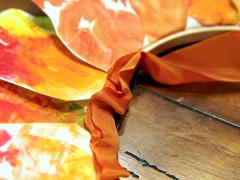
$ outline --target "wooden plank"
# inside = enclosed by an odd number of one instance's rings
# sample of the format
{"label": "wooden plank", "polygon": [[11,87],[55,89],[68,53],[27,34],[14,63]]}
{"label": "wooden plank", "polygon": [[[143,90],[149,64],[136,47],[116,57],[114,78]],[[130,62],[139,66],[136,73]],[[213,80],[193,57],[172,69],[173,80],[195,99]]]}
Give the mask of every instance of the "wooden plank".
{"label": "wooden plank", "polygon": [[198,83],[190,84],[175,86],[168,86],[160,85],[156,83],[148,81],[150,77],[142,76],[140,86],[145,88],[153,92],[161,95],[180,103],[199,110],[205,113],[210,115],[215,116],[221,120],[226,121],[240,127],[240,83]]}
{"label": "wooden plank", "polygon": [[[133,91],[134,97],[120,132],[121,152],[127,151],[141,160],[147,161],[152,166],[154,170],[165,170],[167,174],[173,175],[175,178],[184,179],[214,179],[239,180],[240,174],[240,129],[227,125],[202,114],[192,111],[177,104],[168,101],[141,88],[137,88]],[[135,174],[139,173],[136,169]],[[229,105],[225,104],[226,108]]]}
{"label": "wooden plank", "polygon": [[121,178],[121,180],[126,180],[124,179],[133,180],[140,179],[153,180],[158,179],[165,180],[169,180],[173,179],[149,167],[143,165],[143,164],[132,157],[127,155],[125,152],[120,151],[119,154],[120,164],[125,167],[131,172],[131,176],[128,178]]}

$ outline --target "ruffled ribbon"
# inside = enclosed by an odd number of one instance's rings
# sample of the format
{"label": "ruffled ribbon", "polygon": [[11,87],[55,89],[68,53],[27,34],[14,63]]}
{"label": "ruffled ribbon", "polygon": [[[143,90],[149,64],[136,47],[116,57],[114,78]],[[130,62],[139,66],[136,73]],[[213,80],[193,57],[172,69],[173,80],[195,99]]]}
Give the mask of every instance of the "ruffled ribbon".
{"label": "ruffled ribbon", "polygon": [[117,156],[119,145],[118,135],[113,116],[113,112],[116,112],[122,115],[125,113],[131,98],[131,92],[129,88],[129,83],[138,65],[140,65],[151,75],[153,79],[160,83],[173,85],[197,82],[211,82],[215,81],[234,82],[240,82],[240,53],[239,49],[240,41],[240,32],[231,32],[212,38],[211,38],[179,50],[173,52],[167,55],[160,57],[150,53],[139,52],[120,58],[115,64],[113,68],[109,71],[107,80],[103,89],[92,97],[88,108],[85,123],[92,136],[91,142],[91,146],[93,153],[98,179],[116,179],[129,175],[128,171],[118,163]]}

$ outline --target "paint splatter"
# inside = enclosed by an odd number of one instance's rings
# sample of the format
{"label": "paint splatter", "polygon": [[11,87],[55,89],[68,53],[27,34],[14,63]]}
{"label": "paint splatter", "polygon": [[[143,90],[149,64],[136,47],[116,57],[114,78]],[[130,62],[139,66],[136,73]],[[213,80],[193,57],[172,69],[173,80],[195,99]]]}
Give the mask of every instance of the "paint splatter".
{"label": "paint splatter", "polygon": [[8,162],[13,166],[17,166],[19,163],[19,161],[17,159],[17,155],[18,155],[20,151],[16,148],[9,148],[5,153],[5,157]]}
{"label": "paint splatter", "polygon": [[[2,44],[0,44],[0,66],[3,68],[0,68],[0,77],[4,77],[5,79],[10,80],[12,79],[17,82],[21,80],[22,81],[31,86],[37,85],[42,82],[40,78],[31,73],[25,66],[27,64],[22,63],[17,54],[19,53],[18,51],[22,48],[20,42],[19,44],[18,40],[9,35],[4,29],[0,28],[0,40],[6,43],[6,45]],[[32,74],[31,78],[29,78],[29,74]]]}
{"label": "paint splatter", "polygon": [[7,143],[11,138],[10,134],[6,131],[4,130],[0,130],[0,147]]}

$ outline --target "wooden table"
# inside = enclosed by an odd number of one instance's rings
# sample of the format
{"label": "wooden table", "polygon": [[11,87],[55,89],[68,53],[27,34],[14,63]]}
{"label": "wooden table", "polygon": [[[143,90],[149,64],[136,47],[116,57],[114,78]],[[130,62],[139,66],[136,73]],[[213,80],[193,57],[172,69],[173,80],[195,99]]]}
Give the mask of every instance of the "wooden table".
{"label": "wooden table", "polygon": [[133,98],[128,112],[119,131],[120,137],[120,150],[119,155],[120,163],[130,171],[132,175],[129,179],[139,179],[160,180],[165,179],[210,180],[240,180],[240,84],[212,83],[205,83],[176,86],[165,86],[154,83],[145,73],[138,77],[138,81],[133,91]]}

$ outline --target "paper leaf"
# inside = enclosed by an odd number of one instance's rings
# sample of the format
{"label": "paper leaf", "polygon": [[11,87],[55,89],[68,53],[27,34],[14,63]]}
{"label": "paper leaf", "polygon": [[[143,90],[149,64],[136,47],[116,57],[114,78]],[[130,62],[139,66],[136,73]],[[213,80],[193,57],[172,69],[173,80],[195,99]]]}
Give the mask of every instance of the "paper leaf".
{"label": "paper leaf", "polygon": [[184,30],[186,23],[187,20],[188,0],[130,0],[130,2],[132,6],[135,10],[139,16],[144,26],[144,29],[147,36],[150,42],[152,42],[172,33],[174,33],[181,30]]}
{"label": "paper leaf", "polygon": [[201,24],[206,25],[223,25],[236,24],[238,20],[238,14],[231,0],[190,0],[190,5],[189,14],[194,18],[198,20]]}
{"label": "paper leaf", "polygon": [[36,23],[36,18],[22,11],[14,9],[3,11],[0,15],[0,79],[16,84],[29,89],[33,91],[53,97],[65,100],[80,100],[89,98],[103,87],[106,77],[106,73],[91,67],[80,61],[70,53],[56,36],[50,31],[44,29],[37,24]]}
{"label": "paper leaf", "polygon": [[74,122],[79,124],[83,126],[84,122],[85,110],[86,110],[87,102],[82,101],[74,102],[68,102],[48,97],[31,91],[9,83],[0,80],[0,123],[29,123],[33,122],[38,123],[60,123],[64,122],[67,123]]}
{"label": "paper leaf", "polygon": [[40,124],[37,123],[33,124],[0,124],[0,142],[4,139],[8,138],[4,145],[0,145],[0,179],[17,179],[21,180],[28,179],[42,180],[49,179],[90,179],[88,180],[96,179],[96,174],[93,163],[91,150],[89,145],[90,143],[90,134],[84,129],[73,123],[66,124],[58,123],[42,123]]}
{"label": "paper leaf", "polygon": [[138,17],[127,0],[76,0],[70,0],[66,1],[62,0],[33,0],[51,19],[59,37],[63,42],[71,51],[75,55],[82,60],[96,67],[106,71],[113,65],[116,60],[125,55],[132,53],[141,49],[143,45],[144,37],[143,27]]}

